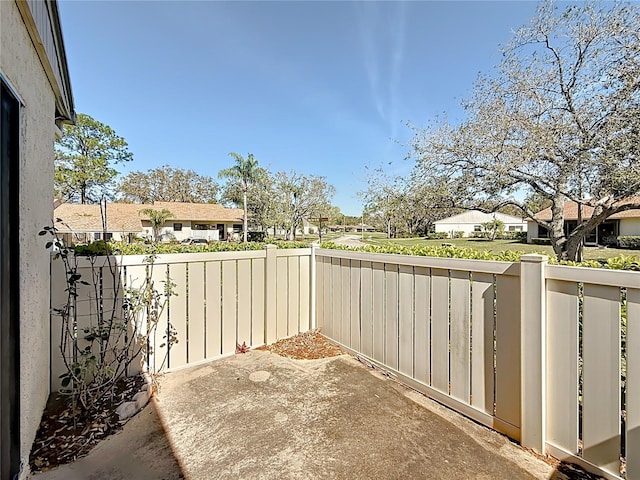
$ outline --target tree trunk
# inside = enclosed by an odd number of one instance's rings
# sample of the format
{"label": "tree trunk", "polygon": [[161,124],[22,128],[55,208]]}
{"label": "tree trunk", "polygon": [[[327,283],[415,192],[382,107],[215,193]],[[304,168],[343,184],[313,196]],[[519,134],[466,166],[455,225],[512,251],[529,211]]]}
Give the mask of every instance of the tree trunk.
{"label": "tree trunk", "polygon": [[248,236],[247,203],[247,193],[246,189],[243,189],[243,205],[244,209],[243,214],[243,240],[246,244]]}
{"label": "tree trunk", "polygon": [[549,236],[553,250],[559,260],[568,260],[566,249],[566,239],[564,231],[564,196],[558,195],[552,199],[551,211],[552,210],[551,228],[549,232]]}

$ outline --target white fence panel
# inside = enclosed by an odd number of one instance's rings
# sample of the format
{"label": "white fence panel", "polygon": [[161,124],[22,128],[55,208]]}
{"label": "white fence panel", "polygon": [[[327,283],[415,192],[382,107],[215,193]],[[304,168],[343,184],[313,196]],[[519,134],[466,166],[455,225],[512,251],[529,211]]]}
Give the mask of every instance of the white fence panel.
{"label": "white fence panel", "polygon": [[[438,259],[319,249],[316,254],[321,272],[323,265],[332,265],[318,278],[318,287],[325,299],[331,301],[331,316],[325,308],[317,308],[317,322],[326,336],[393,372],[406,382],[450,406],[489,426],[494,426],[513,437],[519,439],[520,399],[519,341],[519,266],[505,263]],[[502,388],[499,399],[494,396],[495,375],[494,328],[494,288],[506,299],[498,310],[501,332],[497,343],[512,344],[504,348],[499,361],[499,372]],[[500,419],[493,416],[496,401],[499,405]],[[494,274],[498,275],[498,285],[494,281]]]}
{"label": "white fence panel", "polygon": [[[165,305],[161,308],[156,332],[149,340],[148,370],[152,372],[183,367],[234,353],[238,342],[253,347],[310,329],[310,265],[311,249],[279,250],[269,245],[265,250],[255,251],[158,255],[150,266],[144,256],[98,257],[91,261],[78,257],[78,272],[90,285],[78,285],[78,295],[71,312],[79,330],[79,346],[89,345],[83,338],[84,330],[121,317],[125,290],[142,287],[149,269],[152,287]],[[60,389],[59,375],[66,371],[60,349],[61,318],[55,310],[67,303],[65,273],[61,260],[52,260],[51,271],[52,308],[51,325],[51,389]],[[131,366],[128,373],[137,373],[148,359],[141,356]],[[146,332],[146,318],[140,317],[138,328]],[[123,343],[126,336],[117,334],[116,342]],[[102,352],[108,357],[113,352]],[[124,335],[134,335],[133,330]],[[109,272],[114,268],[115,276]]]}

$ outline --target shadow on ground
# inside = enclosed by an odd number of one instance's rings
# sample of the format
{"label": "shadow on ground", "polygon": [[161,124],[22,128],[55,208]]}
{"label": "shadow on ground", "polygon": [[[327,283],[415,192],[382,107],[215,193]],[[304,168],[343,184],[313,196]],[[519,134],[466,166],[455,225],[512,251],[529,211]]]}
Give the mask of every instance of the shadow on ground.
{"label": "shadow on ground", "polygon": [[271,479],[530,479],[567,478],[541,459],[523,450],[503,436],[473,422],[369,369],[346,355],[318,360],[292,360],[264,351],[251,351],[204,365],[167,374],[161,379],[159,397],[129,422],[121,432],[102,443],[88,456],[72,464],[34,477],[38,480],[74,479],[167,479],[208,480],[234,478]]}

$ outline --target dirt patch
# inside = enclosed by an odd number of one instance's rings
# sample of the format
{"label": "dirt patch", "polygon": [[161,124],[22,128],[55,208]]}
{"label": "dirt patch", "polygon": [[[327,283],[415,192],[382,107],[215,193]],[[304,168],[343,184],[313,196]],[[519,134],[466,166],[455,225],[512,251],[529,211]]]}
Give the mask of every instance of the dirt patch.
{"label": "dirt patch", "polygon": [[115,411],[116,407],[123,402],[131,400],[133,396],[143,386],[144,380],[140,375],[121,379],[114,385],[113,394],[103,396],[89,413],[73,406],[70,396],[54,393],[50,396],[38,429],[30,457],[31,472],[45,471],[73,461],[88,454],[91,449],[102,440],[121,429],[128,419],[121,421]]}
{"label": "dirt patch", "polygon": [[280,340],[272,344],[257,348],[260,350],[266,350],[284,357],[295,359],[305,359],[310,360],[336,356],[348,353],[343,350],[328,340],[316,330],[312,330],[286,339]]}

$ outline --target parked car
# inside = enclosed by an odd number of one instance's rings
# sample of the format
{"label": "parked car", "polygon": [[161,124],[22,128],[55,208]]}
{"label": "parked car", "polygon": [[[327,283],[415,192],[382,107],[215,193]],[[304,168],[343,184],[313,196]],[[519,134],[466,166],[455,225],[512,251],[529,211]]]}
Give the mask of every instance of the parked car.
{"label": "parked car", "polygon": [[207,240],[203,238],[187,238],[180,243],[183,245],[204,245],[209,244]]}

